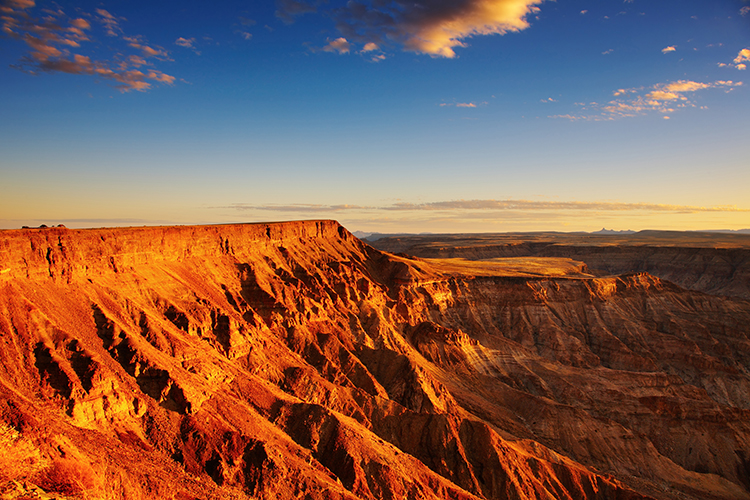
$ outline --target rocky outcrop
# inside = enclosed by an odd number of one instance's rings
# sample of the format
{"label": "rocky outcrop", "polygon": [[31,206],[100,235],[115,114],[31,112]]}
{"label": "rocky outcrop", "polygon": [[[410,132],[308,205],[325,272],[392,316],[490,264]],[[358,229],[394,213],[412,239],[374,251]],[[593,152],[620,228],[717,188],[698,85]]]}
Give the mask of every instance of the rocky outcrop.
{"label": "rocky outcrop", "polygon": [[[274,224],[85,230],[54,228],[0,232],[0,437],[6,450],[0,458],[0,489],[91,498],[444,499],[537,499],[750,498],[750,304],[686,291],[647,273],[593,278],[580,263],[546,260],[471,265],[421,260],[382,253],[362,243],[333,220]],[[555,264],[554,273],[540,274],[539,267]]]}

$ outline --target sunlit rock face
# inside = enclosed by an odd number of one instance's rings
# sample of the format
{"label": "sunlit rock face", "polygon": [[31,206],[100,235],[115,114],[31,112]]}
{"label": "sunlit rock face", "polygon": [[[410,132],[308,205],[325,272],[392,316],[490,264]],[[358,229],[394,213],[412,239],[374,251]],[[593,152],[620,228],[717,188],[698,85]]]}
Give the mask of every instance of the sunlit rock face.
{"label": "sunlit rock face", "polygon": [[81,498],[440,499],[750,499],[750,302],[687,291],[646,273],[594,278],[583,263],[564,258],[495,260],[490,262],[418,259],[384,253],[369,247],[332,220],[293,223],[91,230],[39,229],[0,232],[0,488],[17,496],[48,493]]}

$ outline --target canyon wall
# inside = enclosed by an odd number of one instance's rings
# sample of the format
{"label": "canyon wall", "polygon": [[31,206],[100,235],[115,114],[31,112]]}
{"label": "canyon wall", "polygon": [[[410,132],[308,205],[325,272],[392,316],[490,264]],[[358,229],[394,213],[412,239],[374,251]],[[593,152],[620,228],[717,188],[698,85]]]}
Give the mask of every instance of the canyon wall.
{"label": "canyon wall", "polygon": [[742,234],[701,233],[654,231],[643,231],[630,235],[596,235],[569,233],[539,233],[496,235],[452,235],[384,237],[369,243],[381,250],[394,253],[403,253],[425,258],[461,258],[473,260],[514,257],[565,257],[584,262],[591,270],[604,274],[648,273],[677,284],[684,288],[711,294],[750,299],[750,236]]}
{"label": "canyon wall", "polygon": [[383,253],[359,241],[333,220],[273,224],[74,230],[58,228],[0,232],[0,441],[0,491],[7,495],[53,494],[71,498],[443,499],[750,499],[750,303],[691,292],[645,273],[598,277],[586,273],[583,265],[565,265],[544,276],[538,268],[558,261],[538,259],[526,274],[499,261],[465,270],[439,262]]}

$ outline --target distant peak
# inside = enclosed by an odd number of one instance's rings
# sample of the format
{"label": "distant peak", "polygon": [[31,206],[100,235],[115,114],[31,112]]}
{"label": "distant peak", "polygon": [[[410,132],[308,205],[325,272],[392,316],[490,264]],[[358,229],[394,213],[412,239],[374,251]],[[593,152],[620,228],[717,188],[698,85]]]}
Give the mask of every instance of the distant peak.
{"label": "distant peak", "polygon": [[635,231],[629,230],[615,230],[603,228],[601,230],[593,232],[590,234],[609,235],[614,235],[635,234]]}

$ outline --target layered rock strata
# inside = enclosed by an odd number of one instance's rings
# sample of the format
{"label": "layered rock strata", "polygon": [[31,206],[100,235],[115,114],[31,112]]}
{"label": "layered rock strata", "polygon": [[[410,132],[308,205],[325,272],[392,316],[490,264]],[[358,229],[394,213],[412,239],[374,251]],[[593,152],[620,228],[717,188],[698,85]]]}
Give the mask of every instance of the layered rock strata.
{"label": "layered rock strata", "polygon": [[393,253],[403,253],[426,258],[462,258],[472,260],[515,257],[565,257],[586,263],[591,270],[603,274],[647,273],[675,283],[684,288],[711,294],[750,299],[750,234],[735,234],[663,231],[641,231],[630,235],[602,235],[583,233],[512,233],[502,234],[405,236],[380,238],[370,243],[376,248]]}
{"label": "layered rock strata", "polygon": [[[22,495],[34,491],[89,498],[430,499],[537,499],[750,498],[750,303],[686,291],[645,273],[596,279],[581,264],[559,259],[467,265],[394,256],[368,247],[332,220],[274,224],[85,230],[47,229],[0,232],[0,439],[5,450],[0,458],[0,489]],[[555,272],[539,274],[540,265]]]}

